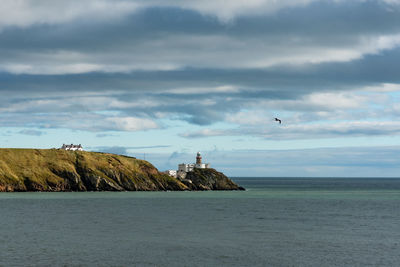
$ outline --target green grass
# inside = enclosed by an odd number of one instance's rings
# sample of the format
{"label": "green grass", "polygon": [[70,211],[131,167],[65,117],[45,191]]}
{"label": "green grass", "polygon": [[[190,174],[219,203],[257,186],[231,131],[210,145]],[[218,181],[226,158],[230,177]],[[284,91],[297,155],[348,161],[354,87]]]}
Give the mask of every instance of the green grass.
{"label": "green grass", "polygon": [[114,185],[122,186],[126,190],[164,190],[172,188],[181,189],[186,189],[185,186],[176,179],[160,173],[153,165],[146,161],[124,156],[112,154],[80,151],[69,151],[54,149],[0,149],[0,191],[19,191],[34,190],[43,191],[62,191],[69,190],[68,185],[71,179],[79,178],[78,190],[84,190],[84,177],[95,177],[95,179],[100,179]]}

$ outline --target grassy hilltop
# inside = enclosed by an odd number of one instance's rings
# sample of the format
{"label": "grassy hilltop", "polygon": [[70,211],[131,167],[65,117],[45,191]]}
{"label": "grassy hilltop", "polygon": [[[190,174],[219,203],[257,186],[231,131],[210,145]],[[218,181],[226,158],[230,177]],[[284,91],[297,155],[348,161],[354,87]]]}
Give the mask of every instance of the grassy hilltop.
{"label": "grassy hilltop", "polygon": [[212,169],[197,169],[187,175],[187,179],[180,180],[161,173],[149,162],[131,157],[105,153],[78,151],[68,151],[56,149],[0,149],[0,192],[25,191],[148,191],[171,190],[243,190],[223,174]]}
{"label": "grassy hilltop", "polygon": [[69,151],[54,149],[0,149],[0,191],[125,191],[123,190],[131,191],[142,190],[146,191],[163,190],[187,190],[188,187],[176,179],[160,173],[153,165],[146,161],[137,159],[130,157],[111,154],[80,151]]}

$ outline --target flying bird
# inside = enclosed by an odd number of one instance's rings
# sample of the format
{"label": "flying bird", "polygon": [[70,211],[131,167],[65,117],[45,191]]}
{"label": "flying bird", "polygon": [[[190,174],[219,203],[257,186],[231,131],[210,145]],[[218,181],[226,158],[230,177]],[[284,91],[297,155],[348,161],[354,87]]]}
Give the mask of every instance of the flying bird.
{"label": "flying bird", "polygon": [[282,122],[280,119],[276,118],[275,117],[275,121],[279,122],[280,125]]}

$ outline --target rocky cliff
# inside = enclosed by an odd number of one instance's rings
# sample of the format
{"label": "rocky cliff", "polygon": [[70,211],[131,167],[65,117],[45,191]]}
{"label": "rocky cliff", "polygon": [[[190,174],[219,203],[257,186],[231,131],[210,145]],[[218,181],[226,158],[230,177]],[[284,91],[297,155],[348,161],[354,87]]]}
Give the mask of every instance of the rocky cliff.
{"label": "rocky cliff", "polygon": [[[147,191],[170,190],[204,190],[196,187],[190,186],[177,179],[161,173],[149,162],[131,157],[111,154],[79,151],[69,151],[54,149],[0,149],[0,191],[87,191]],[[216,182],[210,182],[212,185]]]}
{"label": "rocky cliff", "polygon": [[194,169],[194,171],[187,173],[186,177],[182,181],[189,189],[194,190],[245,190],[244,188],[239,186],[236,184],[222,173],[215,170],[215,169],[210,168],[208,169]]}

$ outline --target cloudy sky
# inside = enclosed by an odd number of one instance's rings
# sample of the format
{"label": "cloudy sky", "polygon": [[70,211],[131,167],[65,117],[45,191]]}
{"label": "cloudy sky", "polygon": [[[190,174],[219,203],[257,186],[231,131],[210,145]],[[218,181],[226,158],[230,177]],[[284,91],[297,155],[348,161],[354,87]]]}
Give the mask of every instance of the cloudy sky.
{"label": "cloudy sky", "polygon": [[[89,0],[85,1],[23,0],[2,0],[0,4],[0,147],[58,148],[64,143],[80,143],[88,150],[124,154],[147,159],[161,170],[175,168],[178,163],[194,161],[195,152],[202,151],[205,160],[230,176],[340,176],[344,177],[367,176],[400,177],[400,0],[229,0]],[[282,118],[282,125],[275,122],[274,117]]]}

